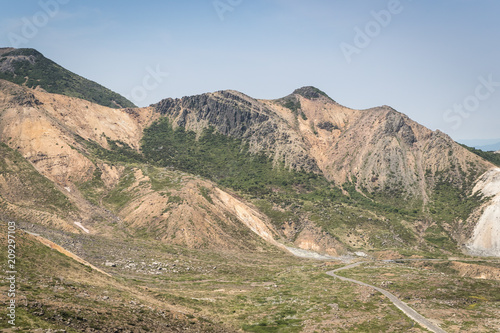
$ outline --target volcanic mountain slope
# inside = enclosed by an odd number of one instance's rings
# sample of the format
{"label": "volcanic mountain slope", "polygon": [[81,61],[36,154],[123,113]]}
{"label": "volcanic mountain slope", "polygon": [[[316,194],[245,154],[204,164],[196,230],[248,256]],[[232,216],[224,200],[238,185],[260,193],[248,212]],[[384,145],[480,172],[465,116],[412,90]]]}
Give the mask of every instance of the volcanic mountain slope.
{"label": "volcanic mountain slope", "polygon": [[316,88],[305,87],[284,98],[276,100],[256,100],[236,91],[223,91],[178,99],[166,99],[155,105],[155,110],[170,119],[174,126],[181,126],[199,133],[211,125],[220,133],[249,142],[251,152],[265,152],[277,163],[282,162],[291,168],[322,173],[325,177],[339,185],[352,181],[359,187],[370,192],[396,188],[406,196],[427,199],[437,175],[443,173],[461,187],[466,181],[464,175],[478,176],[490,168],[490,164],[463,149],[446,135],[438,131],[434,132],[418,124],[402,114],[387,106],[365,110],[354,110],[341,106]]}
{"label": "volcanic mountain slope", "polygon": [[32,88],[38,88],[52,93],[56,93],[88,100],[98,104],[115,108],[135,107],[134,104],[122,96],[96,83],[71,72],[57,64],[51,60],[46,58],[39,52],[33,49],[0,48],[0,79],[3,79]]}
{"label": "volcanic mountain slope", "polygon": [[[19,230],[15,233],[17,249],[16,267],[19,272],[16,287],[17,296],[16,323],[17,328],[33,328],[49,331],[90,332],[144,332],[148,331],[165,332],[189,331],[194,332],[234,332],[232,330],[200,320],[180,307],[176,307],[160,301],[143,290],[126,283],[94,267],[90,267],[82,260],[41,237],[28,234]],[[7,232],[6,221],[0,217],[0,246],[7,248]],[[0,299],[1,303],[8,304],[9,300],[7,296],[8,284],[2,278]],[[5,312],[2,311],[0,328],[7,333],[13,327],[8,322]],[[7,252],[1,255],[3,272],[7,271]]]}
{"label": "volcanic mountain slope", "polygon": [[144,234],[171,243],[195,248],[202,247],[229,249],[262,250],[270,245],[279,245],[275,240],[280,237],[265,215],[235,196],[219,189],[215,184],[179,171],[155,167],[142,162],[142,158],[137,151],[143,130],[156,117],[151,108],[118,110],[105,107],[82,100],[33,90],[0,80],[0,139],[7,143],[0,146],[1,152],[0,201],[2,205],[2,211],[12,217],[55,228],[76,232],[105,233],[114,234],[118,228],[121,234]]}
{"label": "volcanic mountain slope", "polygon": [[[455,143],[443,133],[430,131],[388,107],[360,111],[342,107],[314,87],[303,88],[284,98],[272,101],[256,100],[235,91],[225,91],[173,100],[167,99],[152,107],[140,109],[111,109],[79,99],[32,90],[0,80],[0,139],[32,164],[36,170],[53,182],[56,190],[70,201],[63,212],[55,213],[53,208],[35,209],[36,205],[20,207],[19,197],[2,195],[6,209],[20,216],[76,232],[80,227],[76,222],[84,223],[84,231],[112,233],[117,226],[167,241],[194,247],[212,245],[221,248],[262,248],[261,239],[271,242],[281,237],[303,248],[337,255],[347,250],[383,248],[389,246],[419,248],[430,242],[435,250],[444,247],[449,251],[468,242],[479,216],[470,214],[479,204],[469,199],[475,180],[492,165]],[[174,165],[178,169],[210,178],[212,182],[169,168],[172,158],[179,163]],[[247,199],[241,199],[218,188],[219,184],[235,189]],[[15,181],[3,179],[5,190]],[[45,214],[56,214],[57,219],[38,217]],[[244,207],[245,214],[235,209],[234,205]],[[269,165],[266,160],[260,153],[272,157]],[[252,231],[249,238],[243,236],[248,230]],[[175,126],[170,131],[165,121]],[[221,195],[231,200],[221,200]]]}
{"label": "volcanic mountain slope", "polygon": [[[167,99],[152,107],[139,109],[113,109],[76,98],[59,95],[0,80],[0,222],[16,221],[19,227],[42,235],[113,276],[107,276],[44,247],[35,238],[19,230],[19,267],[24,275],[20,280],[20,290],[29,302],[18,309],[23,328],[57,328],[70,325],[75,331],[91,330],[166,331],[171,328],[192,331],[225,331],[217,323],[227,323],[231,328],[250,331],[300,331],[331,330],[342,325],[347,330],[377,330],[409,331],[415,326],[373,293],[328,278],[323,272],[331,268],[295,258],[284,251],[284,244],[333,255],[364,252],[383,259],[419,255],[429,257],[459,255],[463,244],[482,255],[495,255],[498,243],[487,234],[497,211],[483,195],[492,196],[499,176],[490,163],[458,145],[442,133],[430,131],[388,107],[357,111],[340,106],[316,88],[304,87],[279,100],[255,100],[239,92],[225,91],[177,99]],[[475,295],[488,302],[467,312],[472,317],[480,314],[485,322],[493,318],[496,304],[485,297],[495,284],[483,283],[480,294],[467,284],[458,293],[454,284],[428,289],[418,300],[431,300],[437,288],[463,303],[462,295]],[[428,313],[441,308],[449,298],[439,298]],[[435,319],[450,318],[450,309],[435,315]],[[395,274],[405,280],[408,275]]]}
{"label": "volcanic mountain slope", "polygon": [[[137,148],[143,127],[140,116],[125,111],[108,108],[79,99],[32,90],[0,79],[0,140],[24,158],[42,175],[37,178],[46,177],[52,181],[58,192],[64,197],[68,197],[72,203],[63,214],[57,214],[60,218],[64,217],[68,221],[79,221],[89,219],[95,210],[87,201],[82,198],[75,185],[91,178],[99,163],[107,183],[110,187],[119,177],[118,168],[93,161],[86,152],[86,143],[91,141],[106,146],[109,140],[121,140]],[[24,174],[15,172],[11,165],[11,174],[18,178],[21,185],[31,180],[32,176],[23,180]],[[13,178],[4,178],[5,188],[11,188]],[[32,209],[47,211],[45,205],[32,205]],[[74,223],[69,222],[63,228],[76,230]],[[19,205],[18,198],[11,197],[11,204]],[[19,209],[12,206],[10,211],[19,213]],[[37,213],[33,213],[31,218],[36,220]],[[10,198],[3,195],[3,199]],[[28,207],[21,205],[23,209]],[[59,227],[63,226],[58,222]]]}
{"label": "volcanic mountain slope", "polygon": [[[212,134],[212,130],[240,144],[252,154],[265,154],[277,168],[283,165],[289,169],[317,174],[334,183],[351,200],[355,198],[356,202],[342,205],[347,211],[340,210],[336,207],[309,202],[316,207],[303,215],[304,209],[295,209],[310,200],[303,196],[294,204],[283,204],[284,196],[279,194],[270,195],[265,199],[273,202],[274,208],[261,206],[269,215],[289,210],[298,218],[281,218],[280,222],[299,230],[311,221],[346,244],[369,249],[375,242],[381,246],[399,246],[412,244],[417,248],[430,241],[437,248],[452,250],[453,246],[444,239],[451,239],[461,247],[469,240],[480,214],[480,191],[473,197],[473,186],[480,176],[495,166],[464,148],[440,131],[433,132],[387,106],[364,110],[354,110],[341,106],[315,87],[304,87],[279,100],[257,100],[235,91],[222,91],[177,99],[166,99],[153,106],[170,124],[156,123],[146,132],[143,142],[143,150],[148,156],[165,165],[173,165],[190,172],[198,173],[233,187],[246,180],[241,174],[236,177],[237,183],[225,180],[226,176],[197,167],[177,152],[187,149],[192,155],[210,164],[215,156],[225,153],[211,149],[205,142],[221,142]],[[280,184],[271,177],[267,180],[275,193],[280,193]],[[228,175],[237,167],[249,173],[254,171],[245,168],[245,162],[226,169]],[[399,230],[384,235],[373,233],[373,225],[380,229]],[[358,219],[357,226],[351,225],[346,217]],[[322,193],[323,198],[339,197],[333,193]],[[289,236],[294,239],[299,233],[292,232]],[[181,142],[191,142],[185,146],[175,144]],[[224,163],[214,164],[217,168],[224,167]],[[195,135],[202,143],[198,145],[194,139]],[[256,190],[246,187],[255,196]],[[164,148],[162,142],[171,148]]]}

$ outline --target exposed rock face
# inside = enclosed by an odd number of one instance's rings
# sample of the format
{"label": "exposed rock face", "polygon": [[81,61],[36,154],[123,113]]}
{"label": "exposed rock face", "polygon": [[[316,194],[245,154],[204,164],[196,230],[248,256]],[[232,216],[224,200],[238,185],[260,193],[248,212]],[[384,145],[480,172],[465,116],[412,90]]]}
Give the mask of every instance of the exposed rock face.
{"label": "exposed rock face", "polygon": [[[112,212],[106,208],[89,203],[80,193],[77,185],[92,179],[95,169],[100,172],[104,189],[113,189],[124,176],[125,167],[96,162],[86,154],[86,147],[78,140],[92,141],[103,147],[108,147],[107,138],[120,141],[138,150],[144,128],[159,116],[152,108],[134,109],[112,109],[79,99],[32,90],[0,79],[0,140],[21,154],[42,175],[52,181],[63,195],[69,198],[77,209],[67,216],[45,211],[44,205],[33,201],[28,188],[14,175],[0,174],[0,212],[13,216],[22,215],[23,220],[38,223],[73,232],[101,233],[107,229],[94,220],[105,220],[109,223],[125,223],[130,230],[148,230],[152,235],[167,242],[193,248],[261,250],[269,245],[285,248],[275,240],[280,238],[264,214],[260,213],[256,208],[228,193],[219,189],[213,184],[180,172],[170,171],[180,183],[179,189],[168,193],[152,188],[151,178],[138,167],[133,174],[136,182],[121,190],[124,195],[132,197],[128,203]],[[252,114],[243,112],[227,125],[228,132],[235,128],[241,129]],[[199,188],[206,188],[209,193],[201,194]],[[1,162],[15,164],[5,157]],[[196,99],[185,102],[198,105]],[[264,113],[259,121],[266,120]]]}
{"label": "exposed rock face", "polygon": [[[101,171],[100,179],[107,189],[114,188],[124,174],[124,167],[95,161],[89,157],[80,139],[94,142],[105,148],[109,147],[107,138],[120,141],[138,150],[143,131],[153,120],[163,116],[169,118],[173,124],[200,133],[206,128],[213,127],[220,133],[248,142],[251,152],[264,152],[277,163],[283,163],[291,168],[321,173],[339,185],[352,181],[361,190],[373,191],[400,190],[403,196],[420,198],[425,202],[432,190],[436,176],[459,187],[472,176],[486,172],[492,165],[457,144],[442,132],[429,130],[387,106],[364,110],[355,110],[343,107],[315,88],[307,87],[296,90],[293,94],[278,100],[256,100],[236,91],[223,91],[178,99],[166,99],[150,108],[136,109],[111,109],[82,100],[30,89],[0,80],[0,140],[16,150],[42,174],[52,181],[79,209],[72,217],[58,218],[57,227],[77,232],[83,232],[73,223],[78,220],[91,233],[96,232],[93,216],[97,213],[109,220],[118,219],[115,213],[129,226],[136,229],[148,229],[162,239],[192,247],[212,242],[221,248],[239,248],[238,235],[245,230],[259,236],[244,246],[259,247],[257,238],[273,244],[277,233],[262,214],[248,203],[216,188],[214,184],[200,180],[187,179],[182,191],[167,196],[180,198],[181,202],[165,210],[171,203],[165,194],[138,184],[133,186],[140,195],[112,214],[102,207],[96,207],[85,200],[78,190],[78,184],[92,179],[95,170]],[[345,250],[342,244],[311,224],[293,239],[302,247],[335,255]],[[488,206],[475,231],[470,248],[491,255],[500,255],[495,237],[487,241],[483,236],[496,228],[490,217],[497,218],[494,209]],[[200,187],[211,188],[210,200],[200,194]],[[137,168],[135,177],[149,183],[150,179]],[[46,216],[40,212],[22,211],[23,215]],[[7,179],[0,179],[4,189],[15,181]],[[9,211],[15,211],[15,203],[8,202]],[[6,198],[17,198],[5,189]]]}
{"label": "exposed rock face", "polygon": [[500,257],[500,169],[498,168],[489,171],[483,175],[475,187],[474,192],[480,192],[491,199],[483,206],[483,212],[476,225],[471,239],[466,246],[468,250],[471,254],[485,256],[493,256]]}
{"label": "exposed rock face", "polygon": [[174,124],[199,133],[204,129],[210,126],[216,128],[218,132],[239,139],[243,139],[249,143],[251,152],[265,151],[277,162],[283,162],[287,165],[296,168],[314,172],[320,171],[314,159],[308,155],[309,146],[298,133],[289,130],[290,124],[284,119],[277,117],[273,109],[261,102],[235,91],[222,91],[214,93],[206,94],[197,96],[185,97],[181,99],[165,99],[154,106],[159,113],[170,118]]}
{"label": "exposed rock face", "polygon": [[425,201],[432,186],[432,179],[437,172],[448,171],[456,183],[463,182],[463,173],[475,172],[481,174],[492,166],[460,146],[446,135],[438,131],[434,132],[418,124],[402,114],[387,106],[364,110],[354,110],[341,106],[316,88],[304,87],[279,100],[256,100],[235,91],[223,91],[178,99],[166,99],[153,106],[157,112],[169,118],[174,124],[199,133],[205,128],[212,126],[219,132],[249,142],[252,152],[265,152],[276,162],[283,162],[291,168],[320,173],[339,184],[355,180],[356,184],[370,191],[397,187],[404,195],[421,197]]}
{"label": "exposed rock face", "polygon": [[21,87],[0,79],[0,140],[4,141],[12,148],[17,150],[34,165],[37,170],[58,184],[66,186],[70,177],[76,182],[88,179],[95,168],[92,162],[74,147],[79,147],[77,136],[87,140],[95,141],[105,147],[108,145],[106,137],[124,142],[134,148],[138,148],[143,129],[150,121],[152,114],[151,109],[144,109],[139,113],[126,109],[121,110],[108,108],[79,99],[41,92]]}

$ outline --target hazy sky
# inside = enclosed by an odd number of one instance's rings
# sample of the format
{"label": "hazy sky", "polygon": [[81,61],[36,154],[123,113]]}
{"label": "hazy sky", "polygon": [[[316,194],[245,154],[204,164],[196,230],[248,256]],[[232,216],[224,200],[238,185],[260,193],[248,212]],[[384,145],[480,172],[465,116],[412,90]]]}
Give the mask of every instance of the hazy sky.
{"label": "hazy sky", "polygon": [[68,0],[12,1],[0,0],[0,46],[32,47],[68,69],[117,91],[142,107],[168,97],[178,97],[225,89],[238,90],[256,98],[272,99],[282,97],[301,86],[313,85],[323,90],[338,102],[352,108],[362,109],[386,104],[391,106],[430,128],[443,130],[455,139],[500,139],[500,0],[230,0],[126,1]]}

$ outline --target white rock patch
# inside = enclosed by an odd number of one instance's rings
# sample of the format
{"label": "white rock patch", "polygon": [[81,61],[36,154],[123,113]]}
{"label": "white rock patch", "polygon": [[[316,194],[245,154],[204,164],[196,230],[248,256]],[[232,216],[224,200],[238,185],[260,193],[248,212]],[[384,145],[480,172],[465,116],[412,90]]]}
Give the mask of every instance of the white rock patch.
{"label": "white rock patch", "polygon": [[74,224],[78,226],[80,228],[86,233],[90,233],[90,231],[86,228],[79,222],[74,222]]}
{"label": "white rock patch", "polygon": [[472,237],[467,245],[469,252],[474,255],[491,256],[500,257],[500,168],[496,168],[485,173],[478,182],[474,189],[474,193],[480,192],[492,198],[486,207],[476,226]]}

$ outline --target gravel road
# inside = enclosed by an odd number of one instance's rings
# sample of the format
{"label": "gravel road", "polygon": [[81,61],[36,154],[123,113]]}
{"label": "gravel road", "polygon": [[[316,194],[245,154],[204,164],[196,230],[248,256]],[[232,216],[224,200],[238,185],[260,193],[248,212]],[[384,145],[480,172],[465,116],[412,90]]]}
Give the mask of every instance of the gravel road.
{"label": "gravel road", "polygon": [[372,285],[367,284],[363,282],[348,278],[334,274],[339,271],[349,269],[358,266],[365,262],[359,262],[349,265],[345,266],[341,268],[327,272],[327,274],[340,280],[354,283],[374,289],[386,296],[394,305],[404,312],[407,316],[427,329],[433,332],[438,333],[447,333],[445,331],[418,313],[391,293],[385,290]]}

